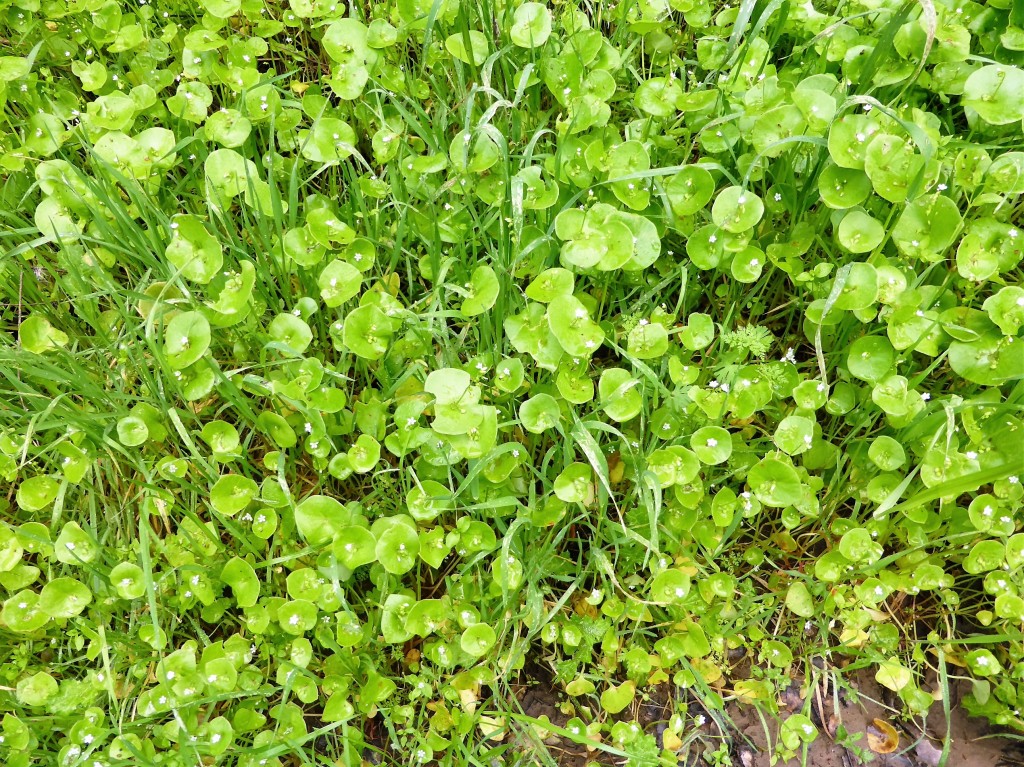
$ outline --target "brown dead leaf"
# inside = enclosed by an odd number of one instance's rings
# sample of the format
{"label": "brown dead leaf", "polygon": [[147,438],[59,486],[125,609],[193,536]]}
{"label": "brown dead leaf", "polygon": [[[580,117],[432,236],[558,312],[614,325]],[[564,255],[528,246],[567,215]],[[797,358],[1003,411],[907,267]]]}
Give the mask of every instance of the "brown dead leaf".
{"label": "brown dead leaf", "polygon": [[835,740],[838,732],[838,727],[840,723],[839,718],[834,714],[830,714],[825,725],[826,732],[831,739]]}
{"label": "brown dead leaf", "polygon": [[872,751],[879,754],[888,754],[894,752],[899,744],[899,735],[895,728],[886,722],[876,718],[867,726],[867,736],[868,744]]}
{"label": "brown dead leaf", "polygon": [[599,615],[597,607],[589,603],[585,598],[581,597],[574,600],[574,612],[583,617],[592,619],[596,619]]}
{"label": "brown dead leaf", "polygon": [[618,452],[613,452],[608,458],[608,474],[610,484],[619,484],[622,480],[624,475],[625,467]]}
{"label": "brown dead leaf", "polygon": [[804,701],[800,685],[794,681],[780,693],[779,700],[780,705],[790,712],[795,712],[803,709]]}

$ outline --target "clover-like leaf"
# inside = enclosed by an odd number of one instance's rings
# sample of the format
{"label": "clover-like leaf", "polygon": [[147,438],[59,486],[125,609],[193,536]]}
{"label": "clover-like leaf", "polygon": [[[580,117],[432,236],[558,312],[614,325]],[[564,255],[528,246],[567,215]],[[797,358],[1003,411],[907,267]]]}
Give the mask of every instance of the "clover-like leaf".
{"label": "clover-like leaf", "polygon": [[350,570],[354,570],[360,566],[372,563],[377,560],[376,548],[377,540],[369,530],[357,525],[347,525],[337,530],[332,547],[332,551],[339,561]]}
{"label": "clover-like leaf", "polygon": [[210,504],[217,512],[226,516],[233,516],[246,508],[258,491],[258,487],[255,481],[245,476],[234,474],[229,474],[220,477],[210,490]]}
{"label": "clover-like leaf", "polygon": [[168,364],[174,370],[182,370],[190,366],[203,357],[210,345],[212,338],[210,323],[201,312],[192,311],[176,314],[166,326],[164,332],[164,350]]}
{"label": "clover-like leaf", "polygon": [[551,13],[542,3],[534,2],[525,2],[515,10],[513,23],[509,30],[510,38],[515,45],[524,48],[534,48],[542,46],[550,36],[552,27]]}
{"label": "clover-like leaf", "polygon": [[60,486],[56,480],[46,475],[38,475],[24,480],[19,486],[16,496],[18,506],[23,510],[31,512],[42,510],[51,504],[57,497]]}
{"label": "clover-like leaf", "polygon": [[678,569],[670,568],[659,572],[652,581],[649,588],[650,597],[652,601],[664,604],[676,604],[682,602],[689,593],[691,585],[690,577]]}
{"label": "clover-like leaf", "polygon": [[733,438],[731,433],[722,427],[714,426],[705,426],[691,434],[690,445],[693,451],[702,463],[710,465],[720,464],[728,460],[733,451]]}
{"label": "clover-like leaf", "polygon": [[836,231],[837,239],[844,249],[852,253],[864,253],[872,251],[880,245],[885,237],[885,229],[881,222],[863,210],[853,209],[842,218]]}
{"label": "clover-like leaf", "polygon": [[695,165],[688,165],[670,178],[665,185],[665,191],[671,207],[673,214],[680,217],[693,215],[704,208],[714,195],[715,186],[713,177],[709,171],[702,167]]}
{"label": "clover-like leaf", "polygon": [[540,393],[524,401],[518,411],[520,421],[525,429],[531,433],[538,434],[556,426],[561,419],[561,414],[557,400],[549,394]]}
{"label": "clover-like leaf", "polygon": [[995,125],[1003,125],[1021,121],[1024,117],[1024,71],[1017,67],[1000,64],[991,64],[977,69],[969,76],[964,84],[962,104],[966,107],[972,109],[986,122]]}
{"label": "clover-like leaf", "polygon": [[23,319],[18,327],[18,336],[21,347],[35,354],[41,354],[66,345],[69,340],[68,335],[56,328],[42,314],[33,314]]}
{"label": "clover-like leaf", "polygon": [[730,186],[718,193],[712,207],[712,218],[715,224],[729,232],[737,233],[752,229],[761,219],[764,212],[763,200],[751,191],[738,186]]}
{"label": "clover-like leaf", "polygon": [[379,526],[379,532],[375,533],[377,541],[375,551],[377,559],[387,572],[397,575],[407,572],[415,566],[419,549],[419,538],[413,521],[409,517],[397,516],[380,521],[386,523]]}
{"label": "clover-like leaf", "polygon": [[601,375],[598,388],[601,406],[605,413],[615,421],[624,422],[630,420],[638,415],[641,409],[643,401],[639,389],[640,382],[631,376],[629,372],[621,368],[606,368]]}
{"label": "clover-like leaf", "polygon": [[782,507],[794,505],[800,502],[803,492],[799,476],[791,463],[772,457],[766,457],[752,467],[747,476],[747,482],[758,499],[764,505],[774,507]]}
{"label": "clover-like leaf", "polygon": [[553,486],[556,497],[567,503],[581,503],[585,505],[593,504],[596,489],[590,464],[575,462],[562,471],[555,479]]}
{"label": "clover-like leaf", "polygon": [[600,347],[604,340],[604,334],[600,327],[590,319],[589,313],[582,303],[572,295],[561,294],[554,297],[548,305],[547,315],[549,328],[567,354],[576,357],[589,357]]}
{"label": "clover-like leaf", "polygon": [[59,577],[51,580],[44,586],[39,595],[38,609],[45,613],[51,618],[64,619],[73,617],[80,614],[92,601],[92,593],[86,585],[76,579],[68,577]]}
{"label": "clover-like leaf", "polygon": [[498,639],[493,628],[488,623],[476,623],[466,628],[460,638],[460,647],[469,657],[480,658],[487,654],[493,647]]}
{"label": "clover-like leaf", "polygon": [[59,686],[56,680],[46,672],[40,672],[19,680],[16,687],[16,696],[19,703],[28,706],[39,707],[44,706],[58,694]]}
{"label": "clover-like leaf", "polygon": [[343,327],[343,337],[345,345],[356,355],[367,360],[378,360],[387,352],[393,333],[387,317],[376,305],[368,304],[354,309],[346,316]]}
{"label": "clover-like leaf", "polygon": [[312,495],[302,500],[295,508],[294,514],[296,527],[304,539],[313,545],[323,544],[332,540],[337,532],[350,523],[351,515],[340,502],[333,498],[322,495]]}
{"label": "clover-like leaf", "polygon": [[467,288],[468,294],[464,299],[460,311],[467,316],[476,316],[482,314],[491,308],[497,299],[501,288],[494,269],[487,265],[481,265],[474,270]]}

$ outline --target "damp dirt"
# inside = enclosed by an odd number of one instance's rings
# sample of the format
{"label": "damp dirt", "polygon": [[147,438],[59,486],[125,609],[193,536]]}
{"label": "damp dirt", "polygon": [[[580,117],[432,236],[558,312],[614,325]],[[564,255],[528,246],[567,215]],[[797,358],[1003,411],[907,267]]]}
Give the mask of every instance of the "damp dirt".
{"label": "damp dirt", "polygon": [[[936,702],[926,717],[904,720],[895,713],[897,706],[890,693],[877,683],[869,671],[854,673],[848,679],[849,691],[822,689],[810,693],[812,718],[820,731],[819,737],[808,747],[805,762],[803,756],[776,763],[776,767],[855,767],[866,764],[882,767],[939,767],[948,731],[949,745],[946,767],[1013,767],[1024,764],[1024,750],[1019,750],[1016,742],[994,729],[984,720],[969,716],[960,703],[969,690],[967,683],[954,683],[951,687],[949,727],[946,722],[941,702]],[[770,767],[771,744],[776,740],[777,724],[760,719],[752,707],[733,703],[727,710],[740,742],[735,749],[741,767]],[[808,693],[805,686],[795,682],[781,697],[781,714],[803,710]],[[876,741],[885,741],[884,725],[893,728],[898,739],[890,753],[875,753],[870,749],[869,735],[875,735]]]}
{"label": "damp dirt", "polygon": [[[875,681],[870,671],[848,674],[843,690],[822,686],[813,690],[797,678],[779,698],[780,717],[807,709],[820,734],[803,755],[772,764],[772,751],[778,735],[778,722],[760,713],[752,706],[730,701],[722,717],[706,717],[700,732],[684,732],[681,737],[690,744],[679,755],[678,767],[703,767],[710,764],[710,751],[727,752],[733,767],[940,767],[948,732],[946,767],[1024,767],[1024,747],[981,719],[970,717],[960,703],[971,687],[965,682],[954,682],[950,689],[950,716],[948,729],[941,702],[937,702],[926,716],[906,721],[897,715],[898,701]],[[529,754],[543,749],[561,767],[585,767],[592,764],[614,766],[638,764],[551,734],[541,739],[524,731],[517,734],[514,750],[527,764],[551,762],[531,762]],[[558,707],[563,698],[546,669],[532,667],[513,688],[524,715],[562,727],[569,719]],[[665,722],[671,714],[669,684],[648,690],[651,699],[629,710],[629,718],[662,743]],[[888,740],[889,753],[876,753],[870,746]],[[892,743],[893,731],[899,740]]]}

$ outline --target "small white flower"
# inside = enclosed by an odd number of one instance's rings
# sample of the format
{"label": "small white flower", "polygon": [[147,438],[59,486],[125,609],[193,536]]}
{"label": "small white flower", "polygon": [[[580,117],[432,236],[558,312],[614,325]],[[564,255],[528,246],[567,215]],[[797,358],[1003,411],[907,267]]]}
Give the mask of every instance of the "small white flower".
{"label": "small white flower", "polygon": [[719,444],[718,443],[717,439],[713,438],[708,438],[706,443],[707,447],[715,447]]}

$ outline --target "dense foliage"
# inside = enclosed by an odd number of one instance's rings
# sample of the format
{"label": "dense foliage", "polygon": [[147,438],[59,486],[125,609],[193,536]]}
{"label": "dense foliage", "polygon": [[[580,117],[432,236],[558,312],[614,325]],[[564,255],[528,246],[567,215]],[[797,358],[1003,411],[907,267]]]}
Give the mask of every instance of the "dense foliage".
{"label": "dense foliage", "polygon": [[[1000,724],[1024,728],[1024,536],[1021,513],[1024,289],[1021,285],[1024,87],[1024,5],[1010,0],[849,0],[541,2],[405,0],[360,4],[249,0],[0,0],[0,657],[0,761],[7,765],[167,765],[420,764],[554,763],[539,742],[552,732],[634,765],[676,764],[675,751],[730,763],[694,720],[734,699],[773,715],[790,680],[869,669],[912,715],[925,713],[956,676],[974,679],[969,709]],[[532,678],[550,679],[564,699],[565,727],[524,715],[514,693]],[[785,716],[773,752],[784,759],[821,736],[806,708]],[[676,706],[658,729],[634,724],[639,701],[658,695]]]}

